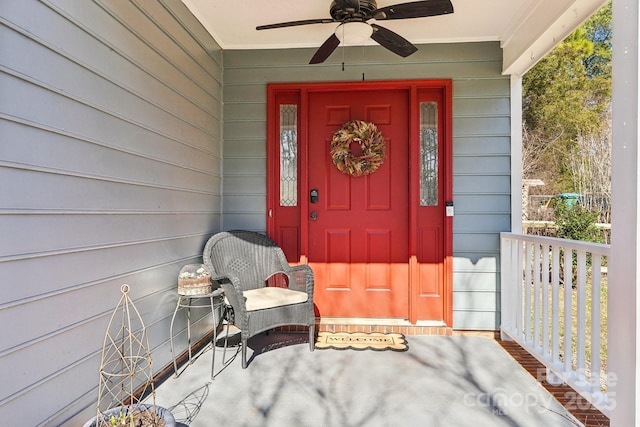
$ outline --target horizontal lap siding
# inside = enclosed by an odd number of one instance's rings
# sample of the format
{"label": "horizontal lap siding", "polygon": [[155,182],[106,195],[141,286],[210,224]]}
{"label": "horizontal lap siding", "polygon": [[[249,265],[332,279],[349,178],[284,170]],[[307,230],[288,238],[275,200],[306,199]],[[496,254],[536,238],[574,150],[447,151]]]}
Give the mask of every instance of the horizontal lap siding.
{"label": "horizontal lap siding", "polygon": [[[109,317],[120,297],[120,285],[130,283],[131,293],[147,327],[156,372],[171,362],[168,341],[169,324],[176,301],[176,277],[183,264],[201,262],[201,252],[207,238],[221,228],[222,55],[218,46],[181,2],[172,0],[146,1],[23,0],[0,3],[0,262],[1,292],[0,301],[0,365],[4,367],[0,403],[4,425],[80,425],[95,411],[100,353]],[[206,317],[194,329],[200,337],[208,327]],[[185,350],[186,338],[182,332],[177,341],[179,350]],[[182,317],[176,331],[183,331],[186,319]],[[193,316],[198,319],[206,315],[203,311]]]}
{"label": "horizontal lap siding", "polygon": [[[460,329],[497,329],[499,325],[499,237],[499,232],[510,229],[510,80],[501,74],[501,52],[498,43],[469,43],[463,44],[423,45],[413,56],[402,59],[379,47],[353,48],[339,49],[325,63],[311,66],[307,64],[315,49],[253,51],[224,51],[224,88],[224,228],[247,228],[259,231],[266,230],[266,82],[355,81],[370,80],[449,78],[453,79],[453,184],[455,205],[454,232],[454,301],[454,327]],[[344,72],[341,63],[344,56],[345,62]]]}

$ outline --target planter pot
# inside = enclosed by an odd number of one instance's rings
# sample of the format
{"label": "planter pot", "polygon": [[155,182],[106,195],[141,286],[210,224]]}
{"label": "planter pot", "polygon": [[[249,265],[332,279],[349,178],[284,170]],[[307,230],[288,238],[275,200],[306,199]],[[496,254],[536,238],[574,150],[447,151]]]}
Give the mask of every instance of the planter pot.
{"label": "planter pot", "polygon": [[[107,423],[106,426],[111,427],[109,421],[111,416],[118,417],[122,412],[126,415],[137,412],[141,410],[152,410],[153,405],[147,404],[142,404],[134,406],[123,406],[114,408],[103,412],[104,419]],[[168,409],[155,405],[156,413],[160,419],[164,420],[165,424],[165,427],[176,427],[175,419],[171,412]],[[96,427],[97,417],[94,417],[85,423],[82,427]]]}

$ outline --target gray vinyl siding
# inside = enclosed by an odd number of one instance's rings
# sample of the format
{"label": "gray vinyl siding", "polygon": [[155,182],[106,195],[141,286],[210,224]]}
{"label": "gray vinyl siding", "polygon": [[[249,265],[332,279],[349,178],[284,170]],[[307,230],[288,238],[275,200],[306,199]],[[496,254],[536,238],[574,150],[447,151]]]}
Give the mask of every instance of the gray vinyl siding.
{"label": "gray vinyl siding", "polygon": [[[176,275],[184,264],[200,261],[202,248],[208,236],[221,229],[242,228],[264,231],[266,216],[266,82],[354,81],[366,80],[453,78],[454,182],[454,327],[461,329],[497,329],[499,314],[499,232],[510,229],[509,77],[500,75],[502,57],[498,43],[427,45],[405,60],[377,47],[345,49],[345,71],[341,68],[342,49],[322,65],[306,65],[315,49],[224,52],[179,0],[41,0],[0,0],[0,273],[2,292],[0,299],[0,364],[2,371],[0,414],[5,425],[80,425],[92,414],[97,393],[99,355],[106,325],[124,282],[132,286],[131,294],[148,328],[156,372],[171,363],[167,332],[176,301]],[[205,309],[195,314],[195,340],[211,327]],[[177,351],[185,349],[184,316],[177,325]]]}
{"label": "gray vinyl siding", "polygon": [[[0,2],[0,274],[2,290],[0,297],[0,365],[2,372],[0,411],[3,426],[80,425],[95,412],[100,354],[108,320],[119,298],[122,283],[131,285],[131,295],[145,322],[153,352],[153,369],[157,372],[171,362],[168,331],[176,300],[176,277],[182,265],[201,261],[201,251],[208,236],[221,229],[222,50],[179,0],[146,1],[10,0]],[[196,312],[195,339],[210,329],[206,311]],[[180,316],[176,329],[178,351],[186,349],[185,316]]]}
{"label": "gray vinyl siding", "polygon": [[499,232],[510,230],[510,81],[508,76],[501,75],[502,55],[498,42],[456,44],[424,45],[412,56],[402,59],[379,47],[347,48],[344,52],[345,68],[342,72],[343,55],[341,47],[324,64],[311,66],[307,64],[315,49],[248,51],[224,51],[224,150],[223,229],[246,228],[264,232],[266,227],[266,82],[352,81],[371,80],[449,78],[453,79],[453,182],[455,209],[453,245],[454,255],[453,289],[454,327],[458,329],[497,330],[499,325]]}

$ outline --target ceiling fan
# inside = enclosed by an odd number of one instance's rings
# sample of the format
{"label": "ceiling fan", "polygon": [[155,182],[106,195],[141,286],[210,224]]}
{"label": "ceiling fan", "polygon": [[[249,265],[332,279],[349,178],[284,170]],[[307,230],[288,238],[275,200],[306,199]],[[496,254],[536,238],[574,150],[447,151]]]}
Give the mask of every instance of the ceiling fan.
{"label": "ceiling fan", "polygon": [[390,30],[369,21],[394,20],[435,16],[453,13],[453,6],[450,0],[427,0],[396,4],[378,9],[376,0],[332,0],[330,7],[330,18],[324,18],[294,21],[258,26],[255,30],[261,30],[315,24],[340,23],[333,34],[321,45],[312,58],[309,63],[315,64],[324,62],[339,45],[346,36],[347,26],[349,30],[356,29],[365,39],[369,37],[382,46],[399,56],[406,57],[418,50],[413,44],[396,33]]}

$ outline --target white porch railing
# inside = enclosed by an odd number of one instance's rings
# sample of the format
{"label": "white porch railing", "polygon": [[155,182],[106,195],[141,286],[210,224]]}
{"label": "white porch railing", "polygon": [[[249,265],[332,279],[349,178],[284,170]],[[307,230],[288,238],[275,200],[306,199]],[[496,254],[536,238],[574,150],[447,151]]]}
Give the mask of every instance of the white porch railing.
{"label": "white porch railing", "polygon": [[608,376],[606,370],[606,282],[603,268],[610,253],[610,245],[511,233],[501,233],[501,333],[504,339],[513,339],[546,366],[549,381],[564,381],[608,417],[614,399],[606,393]]}

